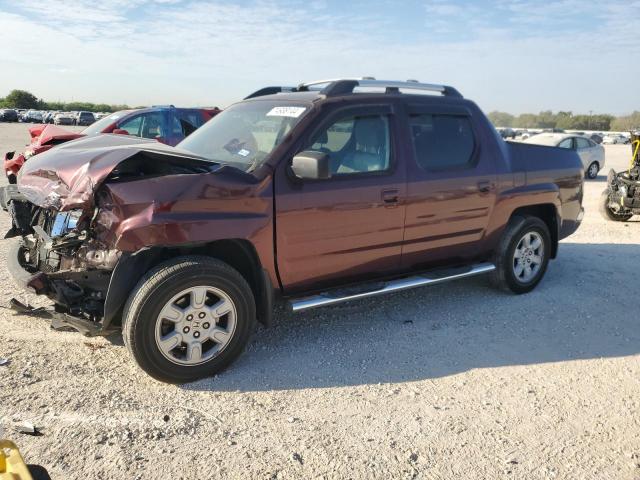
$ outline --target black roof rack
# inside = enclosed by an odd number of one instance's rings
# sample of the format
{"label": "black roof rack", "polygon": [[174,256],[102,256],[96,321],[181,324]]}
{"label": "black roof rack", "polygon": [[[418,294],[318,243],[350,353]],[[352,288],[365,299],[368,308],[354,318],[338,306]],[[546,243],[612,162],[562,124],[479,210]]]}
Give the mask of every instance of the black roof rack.
{"label": "black roof rack", "polygon": [[327,85],[319,91],[326,96],[335,96],[353,93],[354,89],[358,87],[367,88],[384,88],[386,93],[399,93],[401,89],[418,90],[434,92],[438,92],[445,96],[461,98],[463,97],[455,88],[445,85],[421,83],[415,80],[399,81],[395,81],[377,80],[372,77],[364,77],[360,78],[348,78],[323,80],[301,83],[296,90],[301,91],[308,91],[311,87],[321,85]]}
{"label": "black roof rack", "polygon": [[360,78],[344,78],[312,81],[299,84],[297,87],[273,86],[263,88],[255,92],[244,98],[247,99],[284,92],[300,92],[317,90],[319,93],[328,97],[345,95],[353,93],[356,88],[384,88],[386,94],[396,94],[401,93],[401,89],[420,91],[438,92],[445,96],[457,98],[463,98],[459,91],[450,86],[435,84],[429,84],[418,82],[417,80],[397,81],[376,80],[374,77],[362,77]]}
{"label": "black roof rack", "polygon": [[270,87],[265,87],[254,92],[243,99],[245,100],[257,97],[274,94],[284,92],[291,92],[296,91],[296,87],[276,86],[268,86]]}

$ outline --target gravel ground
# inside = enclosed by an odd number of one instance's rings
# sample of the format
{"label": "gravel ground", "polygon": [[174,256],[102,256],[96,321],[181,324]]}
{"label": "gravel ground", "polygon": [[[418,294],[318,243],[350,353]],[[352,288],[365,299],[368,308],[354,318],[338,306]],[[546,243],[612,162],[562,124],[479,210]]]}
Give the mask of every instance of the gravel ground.
{"label": "gravel ground", "polygon": [[[640,479],[640,331],[638,327],[637,287],[640,268],[640,222],[604,222],[596,207],[607,174],[604,170],[599,178],[586,184],[585,221],[577,233],[565,240],[540,287],[528,295],[515,296],[494,291],[482,277],[299,314],[277,313],[275,327],[258,330],[246,353],[229,370],[214,378],[183,386],[162,385],[143,374],[130,359],[120,337],[105,339],[51,331],[46,321],[0,310],[0,357],[10,358],[10,364],[0,367],[0,427],[4,435],[17,441],[27,461],[47,467],[53,479],[214,478],[430,478],[439,479],[517,478]],[[1,306],[6,306],[13,295],[38,305],[47,303],[14,290],[5,266],[6,242],[0,245]],[[1,124],[0,145],[3,151],[22,146],[27,139],[25,126]],[[628,146],[606,146],[608,167],[624,168],[630,155]],[[36,437],[15,433],[15,423],[27,420],[41,428],[44,435]],[[8,217],[0,213],[0,230],[8,228]]]}

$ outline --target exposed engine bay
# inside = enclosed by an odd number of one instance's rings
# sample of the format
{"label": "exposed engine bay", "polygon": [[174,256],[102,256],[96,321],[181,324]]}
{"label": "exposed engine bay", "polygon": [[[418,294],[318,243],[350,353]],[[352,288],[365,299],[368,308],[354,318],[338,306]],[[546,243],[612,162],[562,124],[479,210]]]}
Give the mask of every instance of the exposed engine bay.
{"label": "exposed engine bay", "polygon": [[39,294],[46,295],[55,301],[57,311],[94,321],[98,320],[101,316],[111,273],[121,254],[90,234],[91,219],[80,210],[73,210],[61,212],[36,206],[27,200],[20,194],[15,186],[11,185],[3,190],[2,206],[11,212],[12,227],[4,238],[22,237],[18,246],[17,262],[24,271],[33,274],[25,284]]}
{"label": "exposed engine bay", "polygon": [[[220,168],[218,164],[164,151],[167,147],[139,140],[129,140],[125,148],[112,148],[123,144],[124,139],[108,135],[67,143],[36,157],[21,169],[17,183],[0,188],[0,205],[11,215],[12,225],[4,237],[18,240],[10,254],[8,265],[14,278],[23,286],[54,301],[56,314],[66,316],[75,322],[82,321],[87,328],[99,332],[102,327],[106,328],[122,305],[125,294],[114,279],[114,272],[119,264],[123,275],[130,275],[136,261],[131,261],[125,268],[119,260],[134,257],[136,252],[148,245],[151,237],[160,239],[155,223],[158,215],[166,214],[171,205],[179,204],[178,198],[199,198],[211,179],[209,173]],[[185,235],[179,228],[168,231],[179,243]],[[86,153],[89,148],[95,160],[87,162]],[[139,233],[146,227],[151,233]],[[110,285],[114,294],[109,297]]]}
{"label": "exposed engine bay", "polygon": [[640,215],[640,132],[634,132],[631,136],[632,157],[628,169],[617,173],[613,170],[609,172],[607,180],[607,188],[603,194],[602,203],[603,212],[608,219],[619,221],[626,221],[634,215]]}

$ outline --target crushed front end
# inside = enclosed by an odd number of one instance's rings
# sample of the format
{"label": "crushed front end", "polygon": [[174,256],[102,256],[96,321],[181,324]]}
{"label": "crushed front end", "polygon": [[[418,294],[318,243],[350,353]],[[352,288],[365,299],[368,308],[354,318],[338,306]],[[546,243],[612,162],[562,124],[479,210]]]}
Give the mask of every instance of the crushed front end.
{"label": "crushed front end", "polygon": [[20,237],[14,257],[9,259],[10,270],[16,280],[35,293],[49,296],[55,303],[55,311],[94,323],[101,321],[111,274],[121,254],[96,238],[93,233],[92,222],[96,219],[94,214],[78,209],[59,211],[53,208],[43,208],[32,203],[12,184],[0,191],[1,206],[11,214],[12,226],[4,238]]}
{"label": "crushed front end", "polygon": [[634,215],[640,215],[640,132],[635,132],[631,134],[631,141],[632,157],[628,169],[617,173],[613,170],[610,170],[607,181],[607,189],[603,194],[603,203],[604,211],[608,218],[615,220],[627,220]]}

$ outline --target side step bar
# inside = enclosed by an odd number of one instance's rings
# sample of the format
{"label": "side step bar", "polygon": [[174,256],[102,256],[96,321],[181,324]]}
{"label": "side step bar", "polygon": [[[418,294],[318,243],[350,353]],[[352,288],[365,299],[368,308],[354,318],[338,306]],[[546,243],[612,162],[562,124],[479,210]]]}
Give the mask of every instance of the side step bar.
{"label": "side step bar", "polygon": [[349,301],[400,291],[422,286],[432,285],[491,272],[495,270],[495,265],[490,263],[482,263],[467,267],[435,271],[391,281],[381,284],[375,284],[372,289],[359,291],[354,293],[354,290],[338,290],[288,301],[293,312],[299,312],[318,307],[331,305]]}

